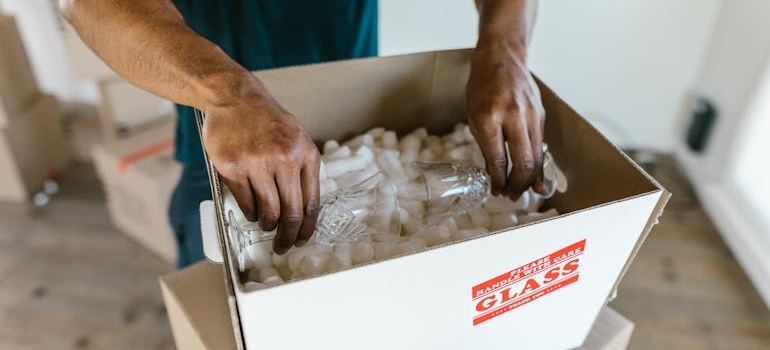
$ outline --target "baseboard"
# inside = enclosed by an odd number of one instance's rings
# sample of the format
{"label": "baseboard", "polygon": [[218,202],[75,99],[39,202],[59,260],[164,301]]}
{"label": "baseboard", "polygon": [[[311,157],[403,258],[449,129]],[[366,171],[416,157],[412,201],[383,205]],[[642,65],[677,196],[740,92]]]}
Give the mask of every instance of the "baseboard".
{"label": "baseboard", "polygon": [[708,184],[709,185],[694,186],[702,205],[707,212],[736,258],[752,282],[767,306],[770,307],[770,239],[764,236],[760,227],[754,223],[749,210],[742,210],[741,205],[741,200],[736,196],[736,192],[723,185]]}

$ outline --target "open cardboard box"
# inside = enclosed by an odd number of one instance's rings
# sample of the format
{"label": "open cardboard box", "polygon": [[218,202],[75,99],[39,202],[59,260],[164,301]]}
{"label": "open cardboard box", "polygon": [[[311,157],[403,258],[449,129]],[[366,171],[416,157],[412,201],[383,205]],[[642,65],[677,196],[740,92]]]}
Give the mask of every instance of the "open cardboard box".
{"label": "open cardboard box", "polygon": [[[229,311],[224,289],[224,270],[218,265],[205,260],[182,270],[163,277],[160,281],[166,308],[177,348],[181,350],[224,350],[236,348],[234,335],[229,318]],[[634,324],[610,307],[605,306],[594,323],[586,340],[578,350],[623,350],[627,348],[634,328]]]}
{"label": "open cardboard box", "polygon": [[[245,292],[235,266],[223,214],[222,187],[215,169],[209,167],[214,195],[213,210],[202,210],[203,234],[218,237],[218,244],[206,246],[208,258],[223,261],[225,287],[236,345],[240,349],[504,349],[569,349],[579,347],[646,236],[662,211],[670,194],[582,118],[543,83],[539,83],[547,116],[545,141],[570,183],[569,190],[550,199],[547,204],[560,210],[561,216],[412,254],[252,292]],[[403,133],[423,126],[436,135],[450,131],[454,124],[466,120],[465,87],[469,70],[470,50],[456,50],[391,57],[354,60],[256,72],[276,99],[297,116],[317,143],[330,139],[342,140],[379,125]]]}

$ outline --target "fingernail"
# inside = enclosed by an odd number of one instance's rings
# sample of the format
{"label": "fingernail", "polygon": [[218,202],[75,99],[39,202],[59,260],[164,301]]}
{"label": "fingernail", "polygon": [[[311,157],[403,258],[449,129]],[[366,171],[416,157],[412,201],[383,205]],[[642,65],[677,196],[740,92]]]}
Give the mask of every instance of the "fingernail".
{"label": "fingernail", "polygon": [[301,247],[305,245],[308,241],[306,240],[298,240],[295,242],[295,246],[297,247]]}

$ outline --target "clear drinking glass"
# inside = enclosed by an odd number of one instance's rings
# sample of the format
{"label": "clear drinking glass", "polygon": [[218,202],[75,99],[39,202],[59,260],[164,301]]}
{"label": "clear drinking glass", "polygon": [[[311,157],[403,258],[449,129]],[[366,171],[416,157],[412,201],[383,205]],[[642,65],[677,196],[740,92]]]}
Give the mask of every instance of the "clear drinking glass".
{"label": "clear drinking glass", "polygon": [[[490,194],[491,184],[487,173],[482,169],[468,163],[436,163],[414,162],[420,173],[420,177],[427,192],[427,199],[425,206],[427,213],[421,218],[424,225],[428,226],[439,223],[449,218],[478,208],[485,203]],[[556,193],[558,182],[558,169],[545,143],[543,149],[543,170],[544,174],[543,179],[544,190],[542,196],[544,198],[550,198]]]}
{"label": "clear drinking glass", "polygon": [[[321,206],[313,239],[320,244],[333,245],[352,243],[371,235],[398,237],[401,229],[399,218],[398,203],[395,186],[383,173],[379,172],[354,186],[342,188],[327,194],[321,198]],[[272,242],[277,230],[267,232],[260,229],[257,222],[238,220],[238,215],[232,210],[228,210],[228,228],[231,241],[237,257],[239,269],[243,272],[252,265],[271,259]]]}
{"label": "clear drinking glass", "polygon": [[400,236],[400,228],[397,193],[394,185],[383,172],[379,172],[371,177],[354,186],[342,188],[327,194],[321,198],[321,207],[316,228],[313,237],[316,242],[328,245],[334,245],[354,242],[364,237],[376,234],[385,234],[391,236]]}

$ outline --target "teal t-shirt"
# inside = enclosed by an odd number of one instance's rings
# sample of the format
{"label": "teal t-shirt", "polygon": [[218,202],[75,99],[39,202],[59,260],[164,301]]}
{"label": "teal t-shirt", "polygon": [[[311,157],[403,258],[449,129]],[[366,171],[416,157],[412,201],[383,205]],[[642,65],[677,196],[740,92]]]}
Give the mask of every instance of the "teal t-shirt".
{"label": "teal t-shirt", "polygon": [[[201,35],[220,46],[228,55],[249,70],[255,70],[354,58],[377,56],[377,0],[173,0],[188,25]],[[205,162],[192,108],[178,105],[177,109],[179,117],[176,135],[176,158],[188,167],[200,167],[201,171],[205,171]]]}

